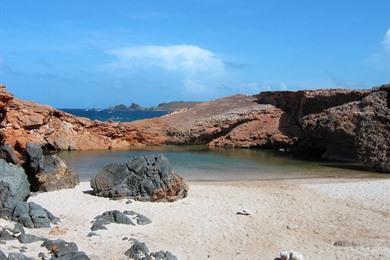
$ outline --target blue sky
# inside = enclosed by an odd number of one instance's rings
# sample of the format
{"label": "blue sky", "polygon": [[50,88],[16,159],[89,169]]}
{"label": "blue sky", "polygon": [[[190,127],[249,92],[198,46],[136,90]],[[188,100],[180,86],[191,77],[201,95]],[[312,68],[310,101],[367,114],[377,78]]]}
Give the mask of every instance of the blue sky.
{"label": "blue sky", "polygon": [[0,81],[19,97],[59,107],[105,107],[115,104],[136,102],[146,106],[173,100],[206,100],[238,93],[251,94],[266,90],[292,90],[308,88],[334,87],[365,88],[390,81],[390,1],[346,0],[342,1],[284,0],[253,1],[192,0],[181,1],[123,0],[108,1],[98,0],[69,0],[65,1],[41,0],[0,0]]}

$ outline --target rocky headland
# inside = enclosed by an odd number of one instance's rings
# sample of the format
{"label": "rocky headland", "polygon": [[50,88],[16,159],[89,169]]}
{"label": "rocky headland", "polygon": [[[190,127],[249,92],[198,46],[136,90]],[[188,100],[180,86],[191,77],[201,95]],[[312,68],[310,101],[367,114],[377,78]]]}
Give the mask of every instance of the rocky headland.
{"label": "rocky headland", "polygon": [[108,110],[113,111],[122,111],[120,112],[127,111],[160,111],[171,112],[183,109],[189,109],[201,103],[202,102],[196,102],[176,101],[171,101],[173,102],[161,103],[156,106],[148,107],[143,107],[140,105],[136,103],[132,103],[128,106],[121,104],[111,107],[108,108]]}
{"label": "rocky headland", "polygon": [[300,155],[308,154],[332,160],[360,162],[368,168],[382,172],[389,172],[390,138],[390,85],[385,85],[371,90],[347,90],[343,89],[267,92],[254,96],[237,95],[199,104],[192,108],[179,110],[162,117],[125,123],[103,122],[77,117],[53,108],[14,98],[4,87],[0,87],[1,140],[0,153],[0,259],[29,259],[36,256],[40,259],[206,259],[228,259],[234,256],[244,259],[274,259],[280,251],[280,259],[303,259],[303,255],[309,259],[332,259],[349,257],[383,259],[390,257],[388,214],[389,180],[337,183],[332,180],[305,180],[283,181],[187,184],[174,170],[164,155],[151,155],[132,158],[127,163],[106,165],[90,182],[79,182],[77,177],[55,153],[60,150],[125,149],[136,146],[177,144],[200,144],[224,148],[268,148]]}
{"label": "rocky headland", "polygon": [[212,147],[237,148],[261,148],[280,149],[299,155],[309,154],[326,159],[351,162],[359,161],[369,169],[386,172],[390,171],[389,160],[390,147],[389,128],[390,114],[389,101],[390,85],[385,85],[369,90],[326,89],[316,90],[263,92],[255,96],[237,95],[198,104],[192,108],[179,110],[161,117],[125,123],[95,121],[74,116],[50,107],[15,98],[2,86],[0,90],[1,141],[16,150],[17,158],[23,161],[26,153],[27,142],[38,144],[46,150],[124,149],[136,146],[177,144],[206,144]]}

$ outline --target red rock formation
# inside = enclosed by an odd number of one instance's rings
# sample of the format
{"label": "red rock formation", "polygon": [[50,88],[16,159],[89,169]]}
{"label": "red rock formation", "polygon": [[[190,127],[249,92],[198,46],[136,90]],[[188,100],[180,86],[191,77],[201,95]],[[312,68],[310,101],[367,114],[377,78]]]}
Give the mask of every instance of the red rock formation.
{"label": "red rock formation", "polygon": [[264,112],[259,115],[257,119],[239,125],[231,130],[229,133],[210,142],[209,145],[213,147],[236,148],[283,148],[293,146],[301,135],[301,130],[296,123],[290,116],[278,108],[267,107]]}
{"label": "red rock formation", "polygon": [[[368,167],[376,169],[376,163],[380,161],[380,169],[388,168],[387,147],[383,153],[383,142],[381,137],[368,139],[365,137],[376,133],[374,123],[380,128],[381,136],[389,136],[388,122],[375,115],[386,112],[384,99],[377,104],[361,101],[367,96],[380,91],[334,89],[328,90],[317,90],[270,92],[265,92],[255,97],[240,95],[233,96],[199,104],[190,109],[183,109],[162,117],[125,123],[93,121],[68,114],[50,107],[16,99],[4,89],[4,85],[0,88],[1,141],[10,145],[20,152],[24,151],[27,143],[31,142],[59,150],[115,149],[126,148],[133,146],[175,144],[208,144],[214,147],[223,147],[250,148],[255,147],[278,148],[286,148],[297,145],[311,154],[317,150],[324,157],[330,159],[353,160],[357,159],[357,149],[359,147],[360,158]],[[388,91],[388,87],[381,87],[382,98]],[[358,147],[355,141],[359,132]],[[382,159],[376,160],[378,154]],[[369,104],[363,108],[363,104]]]}
{"label": "red rock formation", "polygon": [[[249,96],[237,95],[230,97],[224,98],[208,102],[198,105],[193,109],[183,111],[167,116],[161,118],[167,126],[167,133],[169,138],[168,143],[175,144],[204,144],[209,143],[213,146],[221,146],[248,147],[245,143],[228,144],[234,142],[234,138],[230,141],[228,136],[231,132],[235,137],[240,129],[248,129],[248,125],[258,128],[266,137],[271,137],[280,130],[280,119],[273,120],[273,118],[280,118],[282,113],[281,110],[269,105],[261,105],[256,103],[256,99]],[[259,129],[257,123],[265,122],[266,120],[273,123]],[[219,141],[213,142],[217,137]],[[225,140],[223,143],[219,142],[223,139]],[[290,145],[290,139],[286,144]]]}
{"label": "red rock formation", "polygon": [[370,169],[382,172],[390,172],[390,85],[384,85],[363,99],[360,104],[360,111],[358,114],[357,132],[355,141],[360,161]]}
{"label": "red rock formation", "polygon": [[[289,131],[290,121],[281,110],[269,105],[262,105],[257,103],[255,98],[242,95],[238,95],[200,104],[191,109],[183,109],[162,117],[137,121],[129,123],[107,122],[94,121],[74,116],[47,106],[40,105],[30,102],[12,98],[12,96],[2,88],[0,99],[5,101],[3,106],[7,112],[3,120],[2,135],[2,141],[16,148],[19,152],[24,151],[27,143],[31,142],[59,150],[115,149],[128,148],[132,146],[172,144],[206,144],[210,142],[212,146],[237,147],[264,147],[274,143],[283,146],[291,146],[297,138],[291,136],[296,130],[293,125],[294,130]],[[242,139],[239,133],[240,129],[251,134],[251,137]],[[249,145],[250,139],[257,140],[256,145]],[[241,138],[242,142],[236,142],[235,137]],[[232,131],[231,136],[226,135]],[[218,137],[217,141],[211,142]]]}
{"label": "red rock formation", "polygon": [[256,96],[260,104],[270,104],[282,109],[293,117],[298,120],[307,115],[317,113],[329,108],[339,106],[349,102],[360,100],[367,95],[370,91],[366,90],[333,89],[320,89],[316,90],[288,91],[283,91],[263,92]]}
{"label": "red rock formation", "polygon": [[322,159],[327,159],[343,161],[354,162],[358,160],[356,147],[354,142],[356,134],[357,115],[360,110],[359,105],[360,101],[356,101],[327,109],[319,113],[310,114],[302,118],[302,127],[304,131],[304,135],[300,143],[301,148],[300,153],[302,149],[306,149],[308,153],[321,155]]}
{"label": "red rock formation", "polygon": [[97,134],[94,131],[96,127],[104,127],[106,123],[99,123],[83,118],[76,117],[47,106],[38,105],[34,103],[17,99],[13,99],[8,102],[6,116],[4,119],[2,134],[3,140],[13,146],[19,151],[24,150],[28,142],[44,145],[49,145],[54,148],[60,150],[106,149],[110,147],[121,147],[127,145],[119,140],[115,140],[106,136]]}
{"label": "red rock formation", "polygon": [[9,101],[13,99],[13,97],[10,93],[6,91],[6,89],[4,85],[0,85],[0,121],[2,122],[6,114],[6,107]]}

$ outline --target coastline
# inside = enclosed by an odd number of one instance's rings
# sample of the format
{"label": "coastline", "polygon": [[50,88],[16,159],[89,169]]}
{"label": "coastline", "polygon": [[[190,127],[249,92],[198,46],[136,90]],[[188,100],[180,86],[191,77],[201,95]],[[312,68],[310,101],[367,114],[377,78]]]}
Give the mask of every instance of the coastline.
{"label": "coastline", "polygon": [[[190,189],[188,198],[170,203],[133,202],[127,205],[125,200],[110,200],[106,198],[96,197],[83,192],[90,190],[88,182],[83,181],[73,189],[67,189],[46,193],[33,194],[29,200],[40,204],[62,219],[59,230],[67,230],[66,234],[48,235],[53,228],[33,229],[26,229],[28,233],[55,239],[59,238],[74,242],[93,259],[125,259],[124,252],[131,247],[131,242],[122,238],[134,238],[146,243],[151,250],[169,250],[182,259],[274,259],[283,250],[292,249],[303,253],[306,259],[357,259],[389,259],[390,253],[390,180],[354,179],[301,179],[297,180],[203,182],[189,182]],[[108,230],[96,231],[100,236],[87,237],[93,218],[107,210],[133,210],[150,218],[153,223],[143,226],[133,226],[117,224],[107,225]],[[35,257],[42,251],[41,242],[36,242],[29,245],[25,255]],[[12,246],[19,247],[24,246],[16,241],[11,241],[1,246],[2,251],[11,252]],[[236,215],[241,210],[249,211],[250,216]],[[337,241],[344,246],[334,246]]]}

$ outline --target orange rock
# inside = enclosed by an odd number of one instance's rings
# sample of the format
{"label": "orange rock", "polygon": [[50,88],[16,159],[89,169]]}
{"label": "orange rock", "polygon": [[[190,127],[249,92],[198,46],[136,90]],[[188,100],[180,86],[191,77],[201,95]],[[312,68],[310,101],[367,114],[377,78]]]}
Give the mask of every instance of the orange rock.
{"label": "orange rock", "polygon": [[[256,147],[276,143],[290,145],[295,141],[289,135],[289,130],[283,130],[285,121],[280,110],[270,105],[264,105],[256,103],[256,98],[250,96],[238,95],[199,104],[190,109],[183,109],[161,117],[136,121],[128,123],[108,122],[93,121],[85,118],[77,117],[50,107],[14,98],[1,86],[0,91],[0,99],[6,112],[2,121],[1,136],[3,141],[10,144],[19,152],[23,152],[28,142],[44,145],[57,150],[121,149],[125,149],[136,146],[172,144],[209,144],[214,146],[235,147]],[[251,140],[256,142],[250,144]]]}
{"label": "orange rock", "polygon": [[69,230],[70,229],[65,228],[61,228],[58,226],[54,226],[56,227],[51,228],[49,232],[49,235],[52,236],[59,236],[66,235]]}

